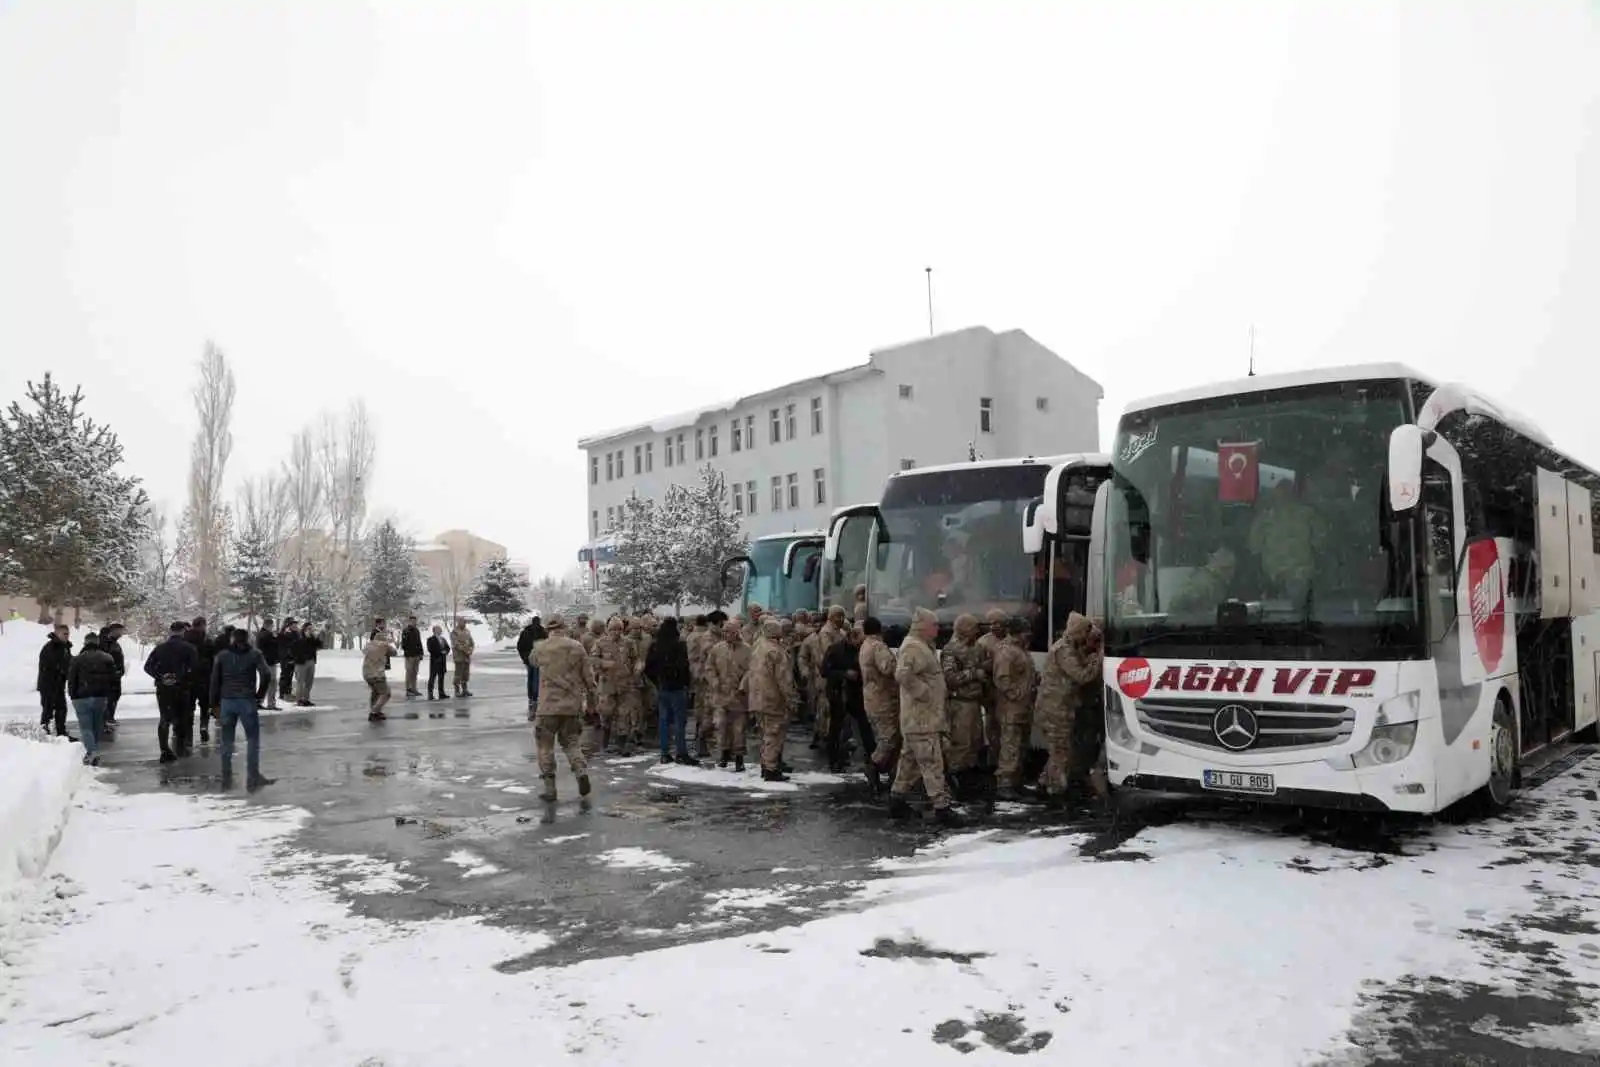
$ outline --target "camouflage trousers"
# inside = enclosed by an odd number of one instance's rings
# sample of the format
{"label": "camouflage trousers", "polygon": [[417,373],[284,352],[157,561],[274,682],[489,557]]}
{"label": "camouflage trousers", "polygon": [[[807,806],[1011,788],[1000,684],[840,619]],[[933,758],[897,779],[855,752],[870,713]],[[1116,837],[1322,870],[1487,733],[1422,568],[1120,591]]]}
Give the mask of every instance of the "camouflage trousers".
{"label": "camouflage trousers", "polygon": [[1015,788],[1020,784],[1023,762],[1025,758],[1031,729],[1031,722],[1025,720],[1018,722],[997,724],[998,738],[991,742],[991,751],[998,751],[996,785],[1002,788]]}
{"label": "camouflage trousers", "polygon": [[899,712],[897,707],[892,707],[887,710],[875,713],[867,712],[873,730],[876,744],[871,758],[873,763],[880,771],[892,772],[901,750],[902,744],[899,722]]}
{"label": "camouflage trousers", "polygon": [[782,761],[784,743],[789,721],[789,713],[785,711],[761,712],[758,717],[761,733],[761,766],[764,771],[778,771]]}
{"label": "camouflage trousers", "polygon": [[998,769],[1000,762],[999,756],[1004,736],[1004,728],[992,703],[986,703],[983,707],[983,745],[987,752],[988,765]]}
{"label": "camouflage trousers", "polygon": [[555,749],[559,746],[566,756],[574,776],[585,776],[587,769],[587,760],[580,744],[580,735],[582,731],[582,718],[575,715],[550,715],[536,718],[534,727],[538,767],[542,777],[553,777],[556,772]]}
{"label": "camouflage trousers", "polygon": [[983,744],[981,706],[977,701],[952,701],[948,705],[950,724],[949,738],[945,753],[946,766],[949,771],[958,772],[969,770],[977,764],[979,751]]}
{"label": "camouflage trousers", "polygon": [[1047,745],[1048,757],[1043,776],[1046,790],[1050,796],[1060,796],[1065,794],[1074,771],[1074,741],[1076,709],[1070,708],[1053,713],[1043,724],[1043,731]]}
{"label": "camouflage trousers", "polygon": [[891,788],[891,796],[902,798],[910,793],[919,780],[923,783],[931,804],[936,809],[948,807],[951,802],[946,775],[943,735],[918,734],[905,736],[898,770]]}
{"label": "camouflage trousers", "polygon": [[696,743],[703,739],[710,739],[715,735],[721,736],[718,725],[719,713],[713,706],[709,688],[704,682],[694,684],[693,692]]}
{"label": "camouflage trousers", "polygon": [[715,713],[718,752],[734,754],[743,757],[746,747],[746,729],[749,713],[740,709],[718,708]]}
{"label": "camouflage trousers", "polygon": [[820,675],[815,675],[809,682],[809,701],[814,725],[813,732],[817,738],[827,738],[830,719],[830,709],[825,682]]}
{"label": "camouflage trousers", "polygon": [[641,698],[638,689],[620,695],[616,703],[615,713],[610,724],[612,736],[630,742],[639,735],[641,728]]}

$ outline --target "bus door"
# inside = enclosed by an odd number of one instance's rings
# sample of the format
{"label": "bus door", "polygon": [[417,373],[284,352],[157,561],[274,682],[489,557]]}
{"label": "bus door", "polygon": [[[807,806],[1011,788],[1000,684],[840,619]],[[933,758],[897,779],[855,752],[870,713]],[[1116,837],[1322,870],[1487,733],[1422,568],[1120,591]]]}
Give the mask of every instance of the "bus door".
{"label": "bus door", "polygon": [[825,543],[823,538],[808,537],[794,540],[785,549],[781,572],[782,578],[780,604],[773,608],[779,613],[787,616],[798,610],[814,611],[818,608],[821,559]]}
{"label": "bus door", "polygon": [[856,588],[866,586],[873,535],[881,522],[879,508],[874,504],[840,508],[833,513],[828,529],[823,556],[823,568],[820,605],[823,611],[836,604],[844,607],[848,616],[853,613]]}

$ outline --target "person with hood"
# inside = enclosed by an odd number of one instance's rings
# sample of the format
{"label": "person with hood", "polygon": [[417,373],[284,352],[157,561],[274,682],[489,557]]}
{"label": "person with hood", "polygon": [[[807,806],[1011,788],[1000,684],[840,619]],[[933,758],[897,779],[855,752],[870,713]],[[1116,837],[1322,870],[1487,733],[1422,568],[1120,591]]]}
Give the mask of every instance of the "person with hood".
{"label": "person with hood", "polygon": [[258,693],[258,704],[264,703],[266,710],[276,710],[278,706],[278,667],[280,656],[280,648],[278,635],[274,628],[273,620],[269,617],[263,619],[261,626],[256,634],[256,647],[268,669],[268,677],[266,683]]}
{"label": "person with hood", "polygon": [[1046,792],[1052,804],[1064,804],[1074,771],[1073,746],[1077,715],[1080,708],[1097,700],[1102,688],[1102,655],[1100,631],[1088,617],[1072,611],[1061,638],[1051,646],[1046,658],[1035,704],[1035,715],[1045,735],[1048,751],[1048,761],[1044,770]]}
{"label": "person with hood", "polygon": [[197,616],[192,622],[186,638],[195,649],[197,654],[196,673],[201,682],[189,688],[193,712],[198,713],[201,743],[209,742],[209,726],[211,710],[208,706],[209,688],[207,681],[210,677],[216,650],[207,634],[207,620],[202,616]]}
{"label": "person with hood", "polygon": [[996,775],[997,797],[1014,801],[1019,796],[1022,762],[1025,757],[1031,725],[1032,697],[1037,675],[1027,648],[1032,628],[1026,619],[1014,618],[1006,621],[1007,636],[991,645],[991,674],[993,690],[992,741],[998,760]]}
{"label": "person with hood", "polygon": [[468,688],[471,661],[475,650],[475,643],[464,619],[458,618],[452,636],[452,653],[454,661],[454,696],[471,698],[473,695]]}
{"label": "person with hood", "polygon": [[597,681],[595,704],[595,735],[592,739],[591,751],[602,751],[617,745],[623,755],[631,755],[631,737],[627,714],[630,705],[629,694],[634,689],[636,645],[626,638],[622,618],[614,616],[605,623],[605,633],[595,642],[592,667]]}
{"label": "person with hood", "polygon": [[295,665],[294,695],[296,706],[308,708],[315,706],[310,698],[315,679],[317,656],[323,645],[312,623],[307,621],[301,627],[293,647],[293,657]]}
{"label": "person with hood", "polygon": [[401,650],[405,661],[405,697],[410,698],[422,696],[418,688],[419,672],[424,653],[424,644],[416,616],[411,614],[408,618],[400,639]]}
{"label": "person with hood", "polygon": [[299,624],[292,618],[288,618],[284,622],[277,639],[280,668],[278,687],[278,696],[281,701],[288,702],[293,699],[295,675],[294,648],[299,638]]}
{"label": "person with hood", "polygon": [[[444,692],[448,662],[451,650],[449,642],[443,635],[442,627],[436,624],[432,628],[432,632],[426,643],[426,649],[429,660],[428,700],[445,699]],[[437,697],[434,693],[437,685]]]}
{"label": "person with hood", "polygon": [[[168,639],[154,648],[145,661],[144,672],[154,680],[159,713],[158,736],[161,763],[169,763],[190,753],[193,730],[193,699],[190,694],[190,687],[208,685],[208,679],[198,676],[198,653],[188,638],[189,627],[180,620],[171,624]],[[176,753],[173,746],[172,734],[176,734]]]}
{"label": "person with hood", "polygon": [[84,749],[83,764],[95,766],[99,765],[98,751],[106,705],[118,682],[117,666],[111,655],[101,649],[99,635],[92,631],[84,636],[82,651],[70,661],[66,686],[80,727],[80,736]]}
{"label": "person with hood", "polygon": [[539,642],[545,640],[547,635],[539,616],[535,613],[519,635],[517,645],[517,653],[527,669],[527,688],[529,707],[528,720],[533,721],[536,717],[540,687],[540,676],[538,663],[533,655]]}
{"label": "person with hood", "polygon": [[253,792],[275,781],[261,776],[259,754],[259,715],[256,696],[259,684],[267,679],[269,672],[259,649],[251,647],[247,630],[240,628],[229,631],[229,646],[215,656],[209,686],[209,703],[219,709],[221,783],[224,790],[232,788],[232,759],[237,728],[243,723],[247,744],[247,790]]}
{"label": "person with hood", "polygon": [[688,752],[686,737],[689,693],[693,685],[688,646],[680,635],[677,618],[669,617],[660,623],[646,653],[644,675],[655,688],[657,696],[660,761],[664,764],[673,762],[672,750],[675,738],[676,763],[698,767],[700,762]]}
{"label": "person with hood", "polygon": [[974,771],[979,761],[979,752],[982,742],[982,703],[986,670],[977,642],[980,622],[973,614],[962,614],[955,620],[953,635],[941,652],[941,664],[944,671],[950,724],[944,752],[946,772],[953,778],[958,799],[969,796],[975,789]]}
{"label": "person with hood", "polygon": [[39,654],[36,687],[40,695],[41,705],[40,725],[47,733],[53,723],[57,736],[67,736],[67,681],[72,655],[71,631],[65,623],[56,623]]}
{"label": "person with hood", "polygon": [[102,740],[109,738],[110,728],[115,724],[115,713],[122,694],[122,679],[126,672],[125,656],[120,644],[120,639],[126,632],[123,624],[114,622],[100,630],[99,641],[101,650],[111,656],[116,668],[116,680],[111,692],[107,699],[103,721]]}

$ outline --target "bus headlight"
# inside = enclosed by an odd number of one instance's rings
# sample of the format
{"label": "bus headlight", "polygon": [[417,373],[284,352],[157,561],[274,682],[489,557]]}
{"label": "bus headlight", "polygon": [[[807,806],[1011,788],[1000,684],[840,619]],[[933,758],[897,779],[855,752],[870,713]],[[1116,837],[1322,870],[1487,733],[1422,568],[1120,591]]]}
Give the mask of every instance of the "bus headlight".
{"label": "bus headlight", "polygon": [[1355,768],[1367,768],[1388,765],[1401,761],[1409,755],[1414,745],[1418,724],[1414,722],[1376,726],[1367,746],[1351,758]]}
{"label": "bus headlight", "polygon": [[1105,721],[1108,740],[1120,748],[1129,749],[1135,747],[1136,741],[1128,727],[1122,706],[1120,693],[1107,685],[1104,695]]}

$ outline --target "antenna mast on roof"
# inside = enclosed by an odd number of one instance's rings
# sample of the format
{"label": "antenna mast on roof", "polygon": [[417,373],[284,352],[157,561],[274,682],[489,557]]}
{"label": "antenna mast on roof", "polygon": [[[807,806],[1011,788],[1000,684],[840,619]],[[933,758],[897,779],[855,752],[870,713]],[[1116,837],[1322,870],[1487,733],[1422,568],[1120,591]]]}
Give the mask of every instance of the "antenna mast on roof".
{"label": "antenna mast on roof", "polygon": [[934,336],[934,319],[933,304],[931,286],[931,280],[932,266],[926,266],[925,271],[927,283],[928,315],[930,336]]}
{"label": "antenna mast on roof", "polygon": [[1250,331],[1249,361],[1248,370],[1248,376],[1255,376],[1254,361],[1255,333],[1255,326],[1252,324]]}

